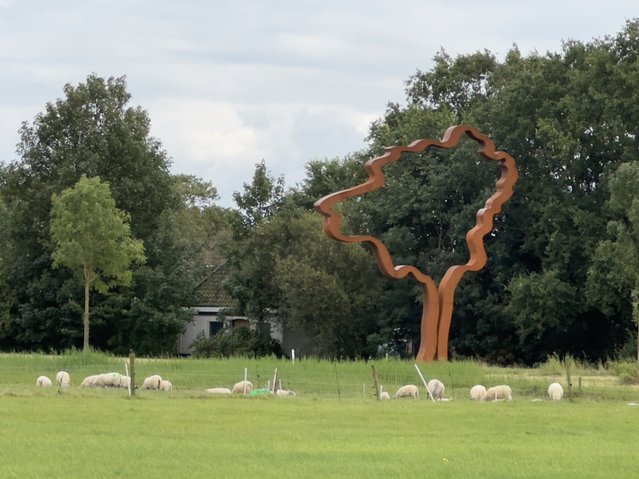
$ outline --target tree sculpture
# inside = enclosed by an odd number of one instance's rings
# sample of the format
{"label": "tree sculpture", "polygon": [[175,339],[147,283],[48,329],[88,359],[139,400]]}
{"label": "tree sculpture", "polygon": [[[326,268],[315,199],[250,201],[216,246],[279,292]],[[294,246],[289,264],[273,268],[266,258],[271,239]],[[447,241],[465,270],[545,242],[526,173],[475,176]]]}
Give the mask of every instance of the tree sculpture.
{"label": "tree sculpture", "polygon": [[[427,362],[435,359],[448,360],[448,340],[453,309],[455,288],[466,271],[479,271],[487,263],[487,256],[483,241],[484,237],[492,230],[494,216],[501,211],[502,205],[512,196],[513,186],[517,180],[518,176],[513,157],[503,151],[496,151],[494,142],[473,127],[465,125],[457,125],[447,129],[441,141],[430,139],[419,139],[407,146],[395,146],[386,148],[383,155],[367,161],[365,167],[368,177],[367,181],[355,187],[330,194],[318,200],[315,204],[315,209],[325,216],[323,228],[326,234],[334,240],[345,242],[361,242],[370,244],[382,274],[393,279],[402,279],[411,274],[423,287],[423,311],[421,321],[421,341],[417,357],[418,361]],[[399,160],[402,153],[422,153],[432,147],[445,149],[456,147],[464,134],[479,144],[478,152],[481,157],[499,162],[501,175],[496,184],[496,191],[485,203],[484,207],[477,212],[475,226],[465,235],[470,255],[466,264],[453,266],[448,269],[437,288],[432,278],[413,266],[407,265],[394,265],[387,247],[377,238],[367,235],[345,235],[340,230],[341,217],[333,210],[333,206],[340,201],[376,190],[384,184],[384,175],[382,167]]]}

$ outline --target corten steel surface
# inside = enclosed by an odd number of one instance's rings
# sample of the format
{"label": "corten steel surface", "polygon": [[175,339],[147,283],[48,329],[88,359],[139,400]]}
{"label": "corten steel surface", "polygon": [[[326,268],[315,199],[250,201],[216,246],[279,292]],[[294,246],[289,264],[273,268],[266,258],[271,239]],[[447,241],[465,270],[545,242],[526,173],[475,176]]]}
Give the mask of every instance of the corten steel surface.
{"label": "corten steel surface", "polygon": [[[384,155],[367,161],[365,167],[368,177],[367,181],[357,186],[330,194],[316,201],[314,208],[324,216],[324,232],[333,239],[344,242],[364,242],[370,244],[381,271],[385,275],[394,279],[401,279],[411,275],[423,286],[424,298],[421,322],[421,342],[417,357],[418,361],[426,362],[435,359],[448,360],[448,340],[453,309],[455,288],[466,271],[478,271],[487,263],[487,256],[483,242],[484,237],[492,230],[494,215],[500,212],[503,204],[512,196],[513,188],[518,176],[514,160],[509,154],[503,151],[496,151],[493,141],[473,127],[466,125],[457,125],[447,129],[441,141],[429,139],[417,140],[407,146],[395,146],[386,148]],[[438,287],[430,276],[424,274],[417,267],[406,265],[394,265],[388,249],[379,239],[368,235],[344,235],[340,229],[340,217],[332,208],[338,201],[364,194],[380,188],[384,183],[383,167],[400,159],[402,153],[410,152],[421,153],[432,147],[446,149],[456,146],[464,134],[478,143],[478,154],[484,158],[499,162],[501,175],[496,184],[496,191],[485,203],[484,207],[477,212],[475,226],[467,232],[466,239],[470,254],[468,262],[463,265],[454,265],[448,269]]]}

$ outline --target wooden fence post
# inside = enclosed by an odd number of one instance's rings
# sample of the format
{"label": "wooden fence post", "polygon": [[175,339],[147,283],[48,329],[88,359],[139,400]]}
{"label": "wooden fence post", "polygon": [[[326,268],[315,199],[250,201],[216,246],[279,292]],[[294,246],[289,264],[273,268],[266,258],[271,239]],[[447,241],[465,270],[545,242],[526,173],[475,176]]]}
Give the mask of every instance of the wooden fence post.
{"label": "wooden fence post", "polygon": [[135,396],[135,355],[133,351],[131,349],[129,357],[130,384],[129,394],[131,397]]}

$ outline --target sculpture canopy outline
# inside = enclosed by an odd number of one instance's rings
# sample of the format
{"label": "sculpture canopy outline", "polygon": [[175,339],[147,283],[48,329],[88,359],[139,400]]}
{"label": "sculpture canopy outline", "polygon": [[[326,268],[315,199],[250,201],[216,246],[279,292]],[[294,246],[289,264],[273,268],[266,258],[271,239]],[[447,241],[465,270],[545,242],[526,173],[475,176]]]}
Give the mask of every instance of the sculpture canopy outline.
{"label": "sculpture canopy outline", "polygon": [[[382,274],[393,279],[403,279],[411,274],[423,287],[423,309],[421,321],[421,340],[416,359],[422,362],[448,359],[448,341],[453,310],[455,289],[466,271],[477,271],[484,267],[487,261],[487,254],[482,240],[493,229],[493,217],[500,212],[503,205],[512,195],[518,175],[514,160],[506,151],[496,151],[494,142],[469,124],[448,127],[441,140],[419,139],[406,146],[386,147],[383,155],[369,160],[364,165],[369,179],[354,187],[329,194],[315,202],[315,209],[324,216],[323,228],[328,237],[338,241],[350,243],[369,243]],[[449,266],[438,287],[430,276],[423,273],[413,265],[395,265],[387,248],[379,239],[369,235],[348,235],[341,232],[341,217],[332,207],[340,201],[365,194],[383,186],[385,178],[382,168],[401,159],[402,153],[424,153],[430,148],[449,149],[458,145],[464,135],[478,143],[478,154],[485,159],[497,161],[502,172],[496,183],[496,191],[477,212],[475,225],[465,234],[470,255],[466,264]]]}

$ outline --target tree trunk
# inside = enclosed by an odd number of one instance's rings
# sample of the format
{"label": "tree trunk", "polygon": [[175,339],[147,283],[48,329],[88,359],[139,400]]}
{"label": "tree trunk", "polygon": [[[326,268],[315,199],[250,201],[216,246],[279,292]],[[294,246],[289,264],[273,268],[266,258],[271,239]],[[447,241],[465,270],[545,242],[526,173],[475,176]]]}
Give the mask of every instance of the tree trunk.
{"label": "tree trunk", "polygon": [[416,358],[417,362],[429,362],[435,359],[437,352],[438,329],[440,309],[440,305],[438,296],[438,292],[432,280],[423,285],[423,309],[421,321],[421,333],[420,346]]}
{"label": "tree trunk", "polygon": [[89,300],[90,284],[85,278],[85,293],[84,302],[83,325],[83,352],[89,352]]}

